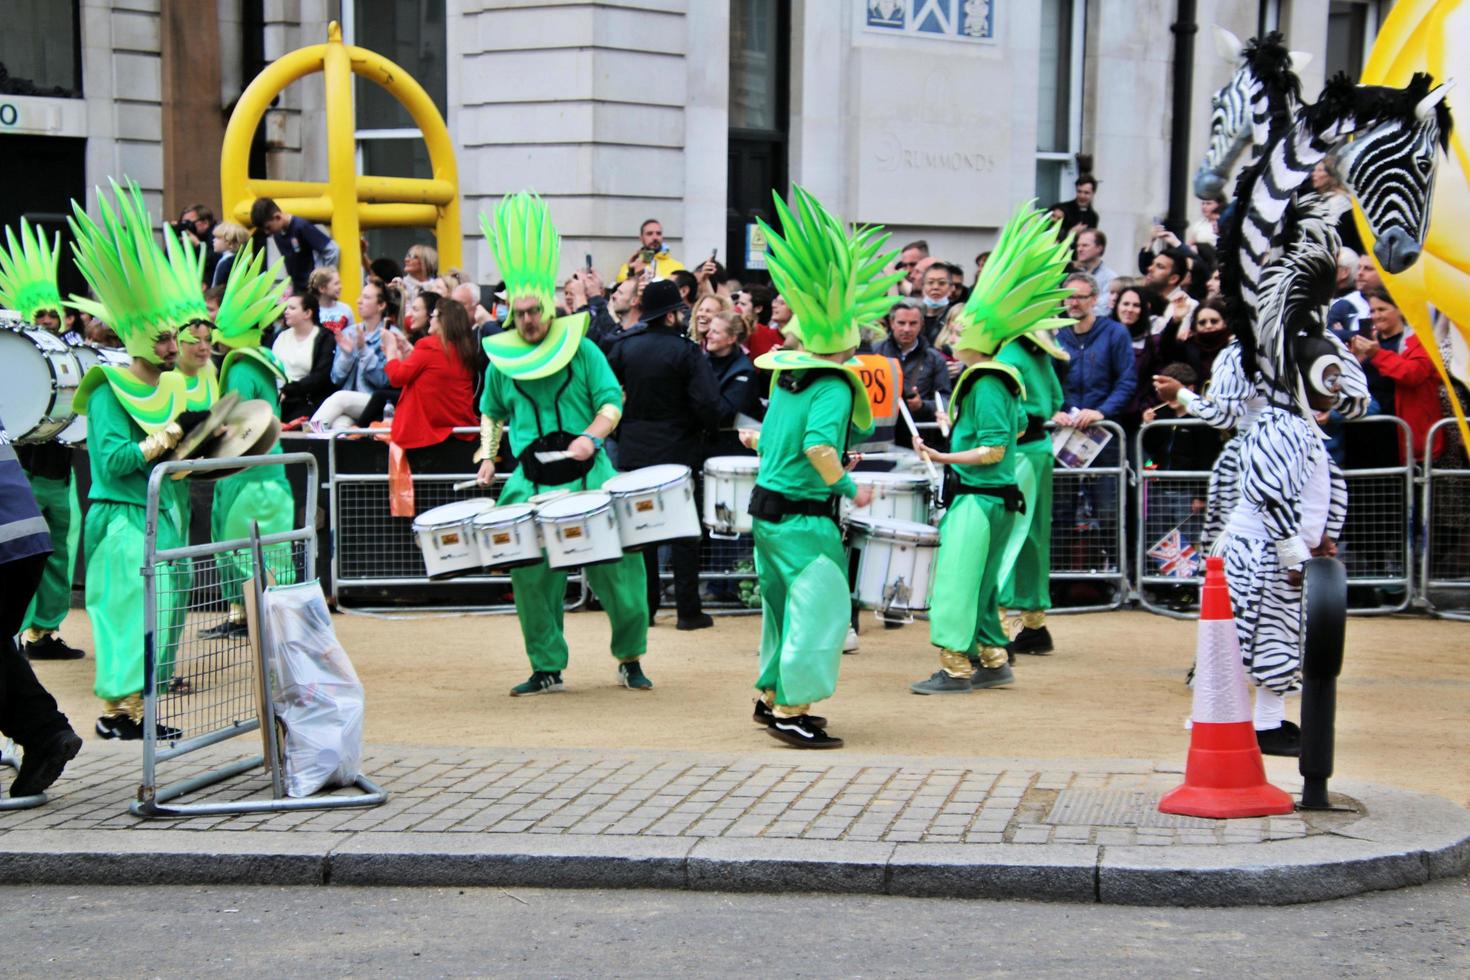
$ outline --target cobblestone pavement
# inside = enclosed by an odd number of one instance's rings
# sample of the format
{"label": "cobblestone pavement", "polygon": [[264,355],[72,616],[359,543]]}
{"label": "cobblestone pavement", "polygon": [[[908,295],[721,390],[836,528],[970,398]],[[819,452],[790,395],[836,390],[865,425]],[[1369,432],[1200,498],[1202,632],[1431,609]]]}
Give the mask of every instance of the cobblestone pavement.
{"label": "cobblestone pavement", "polygon": [[[0,836],[12,830],[88,831],[133,828],[196,830],[582,835],[964,844],[1221,845],[1281,840],[1347,831],[1362,816],[1355,810],[1224,821],[1161,815],[1156,806],[1159,796],[1180,782],[1181,775],[1146,762],[1031,763],[982,760],[901,760],[768,753],[739,757],[695,754],[373,747],[365,760],[364,772],[392,794],[382,807],[143,820],[127,814],[142,773],[136,747],[91,744],[51,792],[51,802],[43,808],[0,815]],[[165,782],[238,758],[258,745],[252,736],[159,767]],[[234,778],[189,800],[266,799],[270,782],[259,773]]]}

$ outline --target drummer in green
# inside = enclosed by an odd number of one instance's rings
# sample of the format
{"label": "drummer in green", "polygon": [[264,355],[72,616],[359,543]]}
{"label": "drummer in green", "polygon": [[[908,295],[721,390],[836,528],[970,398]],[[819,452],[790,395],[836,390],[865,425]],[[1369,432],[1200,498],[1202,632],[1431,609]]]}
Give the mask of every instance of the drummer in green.
{"label": "drummer in green", "polygon": [[1050,326],[1066,293],[1060,286],[1070,254],[1070,241],[1057,243],[1045,212],[1024,204],[1004,229],[969,299],[958,314],[960,334],[954,344],[956,355],[967,366],[955,384],[951,404],[952,426],[949,453],[930,450],[916,437],[914,449],[947,467],[945,494],[948,508],[940,524],[940,545],[934,568],[930,607],[930,640],[939,650],[939,671],[909,687],[920,695],[955,694],[1014,683],[998,608],[999,586],[1025,536],[1012,534],[1018,516],[1026,512],[1028,502],[1018,485],[1017,436],[1027,428],[1023,404],[1027,393],[1019,371],[997,354],[1017,337]]}
{"label": "drummer in green", "polygon": [[[154,241],[152,223],[137,186],[130,182],[126,191],[112,184],[116,207],[99,193],[102,222],[95,222],[76,201],[70,220],[77,266],[93,291],[96,301],[73,297],[70,304],[106,322],[120,336],[133,359],[129,367],[95,366],[85,376],[73,404],[87,417],[91,483],[85,527],[86,607],[93,631],[96,662],[94,690],[106,707],[95,725],[98,736],[109,739],[142,739],[145,662],[145,590],[139,571],[144,562],[147,494],[151,470],[207,412],[185,412],[185,385],[173,368],[177,355],[176,333],[194,320],[208,319],[197,279],[189,282],[185,263],[172,261]],[[171,513],[179,483],[166,479],[160,492],[156,545],[161,550],[183,545]],[[169,569],[157,570],[157,622],[167,631],[180,590]],[[159,725],[159,737],[176,737],[180,732]]]}
{"label": "drummer in green", "polygon": [[[535,194],[520,193],[504,199],[497,208],[493,227],[482,215],[482,226],[504,280],[514,328],[485,339],[484,346],[490,362],[480,406],[482,418],[479,483],[490,486],[502,436],[507,432],[518,465],[501,490],[499,504],[519,503],[548,490],[596,490],[617,473],[603,450],[603,442],[620,420],[623,401],[620,385],[599,348],[585,337],[588,316],[554,316],[560,241],[545,203]],[[509,691],[512,697],[563,691],[569,652],[562,625],[568,573],[553,569],[544,561],[510,570],[514,599],[532,675]],[[612,622],[611,652],[618,664],[618,681],[626,688],[643,692],[653,688],[640,663],[647,646],[648,610],[643,556],[635,552],[585,569],[586,579]],[[545,452],[561,456],[549,461],[537,457]]]}
{"label": "drummer in green", "polygon": [[[259,346],[263,328],[279,317],[284,308],[280,260],[268,270],[262,270],[264,255],[247,244],[232,264],[212,331],[214,343],[227,351],[220,370],[220,395],[236,393],[241,401],[258,400],[268,403],[277,419],[280,415],[279,387],[288,381],[285,367],[271,350]],[[282,465],[261,465],[221,479],[215,484],[211,518],[211,538],[215,543],[248,538],[255,522],[262,537],[291,531],[294,519],[294,497]],[[200,634],[209,639],[244,635],[247,629],[242,593],[244,581],[252,575],[250,555],[245,549],[220,556],[220,590],[229,607],[227,621]],[[282,543],[267,546],[263,551],[264,563],[278,585],[296,581],[291,545]],[[281,445],[276,441],[268,454],[281,454]]]}
{"label": "drummer in green", "polygon": [[[23,651],[28,660],[81,659],[85,652],[65,643],[57,632],[71,605],[71,544],[69,540],[73,514],[72,448],[58,441],[15,447],[51,536],[53,548],[25,620]],[[19,239],[11,228],[5,228],[6,245],[0,248],[0,306],[18,312],[25,321],[54,333],[60,332],[62,304],[57,285],[59,238],[49,243],[37,228],[21,218]]]}
{"label": "drummer in green", "polygon": [[865,436],[872,428],[871,405],[852,358],[858,345],[860,325],[880,319],[892,301],[885,293],[902,275],[882,272],[893,256],[879,253],[888,236],[873,227],[851,233],[802,188],[793,186],[794,211],[777,195],[774,203],[783,228],[780,234],[761,222],[769,244],[767,260],[772,279],[795,314],[789,325],[804,349],[767,352],[755,361],[757,367],[774,372],[769,406],[761,432],[742,431],[742,442],[759,453],[760,465],[750,505],[762,610],[760,669],[753,720],[774,737],[800,749],[841,748],[843,740],[826,732],[826,719],[810,712],[812,704],[833,696],[849,625],[850,587],[837,507],[844,497],[863,507],[871,501],[871,488],[857,488],[842,462],[850,435]]}

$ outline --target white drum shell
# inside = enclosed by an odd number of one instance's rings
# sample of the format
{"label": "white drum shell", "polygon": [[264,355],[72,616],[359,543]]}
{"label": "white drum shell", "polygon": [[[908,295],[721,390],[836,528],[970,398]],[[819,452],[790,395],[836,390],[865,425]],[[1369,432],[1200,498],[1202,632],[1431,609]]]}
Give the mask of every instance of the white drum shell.
{"label": "white drum shell", "polygon": [[81,363],[66,343],[45,329],[30,327],[19,321],[6,321],[0,332],[0,415],[13,442],[25,444],[49,441],[68,428],[75,416],[72,403],[82,379]]}
{"label": "white drum shell", "polygon": [[475,573],[481,569],[482,563],[474,529],[474,519],[480,513],[491,508],[493,504],[489,499],[478,498],[470,500],[459,501],[429,510],[415,518],[412,527],[417,542],[423,555],[429,578],[435,580]]}
{"label": "white drum shell", "polygon": [[607,480],[601,489],[612,497],[623,551],[639,550],[675,540],[701,537],[700,517],[695,504],[693,475],[688,467],[674,463],[642,468]]}
{"label": "white drum shell", "polygon": [[873,497],[869,505],[863,508],[855,508],[847,498],[840,504],[843,521],[860,516],[927,524],[931,521],[930,485],[927,476],[908,472],[869,472],[857,471],[849,475],[859,487],[870,486],[873,490]]}
{"label": "white drum shell", "polygon": [[[96,348],[88,346],[72,346],[71,349],[79,364],[83,379],[92,367],[100,365],[119,367],[128,367],[131,362],[131,357],[124,348]],[[87,435],[87,419],[85,415],[78,414],[56,437],[56,441],[69,446],[78,446],[85,442]]]}
{"label": "white drum shell", "polygon": [[571,569],[615,561],[622,557],[623,552],[611,496],[603,491],[582,491],[569,494],[539,507],[536,514],[549,567],[556,569]]}
{"label": "white drum shell", "polygon": [[935,528],[913,522],[860,517],[849,525],[853,549],[860,554],[852,597],[862,607],[896,615],[928,609],[933,570],[939,539]]}
{"label": "white drum shell", "polygon": [[543,559],[542,545],[535,517],[535,507],[527,503],[494,507],[474,517],[473,528],[483,567],[489,570],[501,570],[538,563]]}
{"label": "white drum shell", "polygon": [[728,535],[753,532],[753,522],[748,510],[759,467],[759,458],[752,456],[711,457],[705,462],[704,473],[703,524],[714,532]]}

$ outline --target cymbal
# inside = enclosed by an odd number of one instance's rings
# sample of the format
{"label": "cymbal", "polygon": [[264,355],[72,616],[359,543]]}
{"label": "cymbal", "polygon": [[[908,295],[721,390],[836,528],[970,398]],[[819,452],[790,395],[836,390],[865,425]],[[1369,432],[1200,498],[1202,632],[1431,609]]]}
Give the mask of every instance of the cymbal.
{"label": "cymbal", "polygon": [[[169,457],[172,460],[183,460],[197,456],[199,448],[210,440],[240,399],[237,392],[229,392],[220,398],[211,408],[208,418],[195,427],[181,439]],[[175,475],[176,480],[182,475]]]}
{"label": "cymbal", "polygon": [[[253,399],[239,402],[231,408],[220,423],[225,431],[219,436],[204,443],[192,458],[201,459],[217,459],[265,455],[279,440],[280,422],[269,403],[263,400]],[[197,479],[214,480],[237,473],[239,469],[200,472],[196,475]],[[187,473],[174,474],[175,479],[183,478]]]}

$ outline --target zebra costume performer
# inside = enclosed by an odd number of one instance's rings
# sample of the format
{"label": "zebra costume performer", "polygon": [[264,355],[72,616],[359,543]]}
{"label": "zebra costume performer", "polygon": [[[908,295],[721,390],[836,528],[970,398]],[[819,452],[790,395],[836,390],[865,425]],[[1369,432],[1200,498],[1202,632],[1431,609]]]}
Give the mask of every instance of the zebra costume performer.
{"label": "zebra costume performer", "polygon": [[1223,540],[1227,575],[1244,664],[1257,689],[1254,723],[1263,753],[1299,755],[1300,730],[1284,719],[1284,694],[1297,689],[1300,666],[1302,564],[1313,555],[1332,555],[1346,515],[1346,486],[1341,474],[1331,467],[1313,412],[1329,409],[1340,398],[1341,349],[1326,338],[1323,312],[1335,279],[1335,255],[1317,239],[1300,243],[1268,269],[1262,283],[1257,367],[1268,402],[1241,441],[1239,495]]}
{"label": "zebra costume performer", "polygon": [[[586,336],[588,315],[554,316],[560,241],[546,204],[535,194],[519,193],[503,199],[496,209],[494,226],[482,216],[481,225],[504,280],[514,328],[483,340],[489,360],[481,402],[480,485],[490,485],[501,440],[507,430],[518,464],[501,489],[500,504],[518,503],[549,490],[597,490],[617,472],[601,447],[622,416],[623,393],[603,353]],[[563,620],[567,572],[553,569],[543,560],[511,570],[514,600],[532,675],[509,691],[512,697],[563,691],[562,672],[570,661]],[[629,551],[616,561],[586,567],[586,578],[612,623],[611,649],[623,687],[642,692],[653,688],[639,661],[646,651],[649,618],[643,553]],[[538,459],[538,453],[565,452],[565,458],[549,462]]]}
{"label": "zebra costume performer", "polygon": [[881,271],[898,253],[879,254],[889,236],[872,227],[851,233],[810,194],[793,185],[794,210],[773,194],[782,233],[760,222],[769,243],[768,261],[772,280],[795,314],[790,325],[805,349],[797,351],[771,351],[756,359],[756,367],[774,372],[768,412],[760,433],[742,432],[742,440],[761,457],[750,507],[763,616],[754,718],[773,737],[801,749],[839,748],[844,740],[826,733],[826,720],[809,712],[812,703],[831,697],[836,689],[851,595],[837,508],[842,497],[864,507],[871,498],[871,488],[859,489],[844,468],[842,457],[852,434],[864,439],[872,430],[871,404],[852,357],[859,345],[861,325],[879,319],[893,303],[886,293],[902,276]]}
{"label": "zebra costume performer", "polygon": [[[27,659],[81,659],[85,652],[65,644],[57,633],[71,606],[71,556],[68,539],[73,515],[72,448],[57,441],[50,442],[16,447],[16,454],[50,532],[52,550],[45,563],[35,596],[25,614],[23,648]],[[6,247],[0,247],[0,306],[16,311],[28,322],[60,335],[63,305],[57,285],[59,237],[49,243],[40,231],[22,217],[18,241],[13,229],[6,227]]]}
{"label": "zebra costume performer", "polygon": [[[69,304],[103,320],[116,331],[134,360],[128,368],[100,365],[87,372],[74,398],[74,407],[88,417],[88,441],[91,470],[90,505],[85,521],[86,607],[93,629],[96,660],[95,692],[106,704],[95,730],[102,738],[141,739],[145,674],[145,594],[139,570],[143,563],[148,485],[151,470],[207,412],[186,412],[184,379],[171,369],[177,358],[176,332],[208,317],[198,282],[171,227],[163,227],[168,255],[156,244],[147,210],[137,185],[129,181],[126,191],[112,184],[116,207],[99,191],[100,225],[74,200],[70,223],[76,264],[96,297],[96,302],[73,296]],[[159,502],[158,549],[182,547],[173,495],[186,490],[182,481],[164,480]],[[157,579],[158,621],[166,624],[178,620],[173,605],[181,592],[173,570],[160,566]],[[179,731],[158,725],[160,738],[177,738]]]}
{"label": "zebra costume performer", "polygon": [[1050,472],[1036,472],[1033,452],[1017,453],[1017,435],[1028,431],[1023,373],[999,353],[1021,336],[1051,345],[1045,330],[1069,322],[1057,316],[1068,290],[1059,287],[1071,255],[1071,237],[1058,243],[1047,213],[1036,209],[1033,201],[1022,206],[1005,226],[972,294],[958,315],[962,328],[954,346],[956,356],[967,365],[954,386],[951,409],[953,419],[949,452],[930,451],[916,436],[914,448],[929,459],[947,465],[945,496],[951,502],[940,524],[940,544],[935,563],[930,604],[930,640],[939,650],[940,668],[930,677],[910,685],[911,692],[923,695],[960,693],[1009,685],[1015,680],[1008,664],[1007,639],[999,617],[999,591],[1028,540],[1028,513],[1050,512]]}

